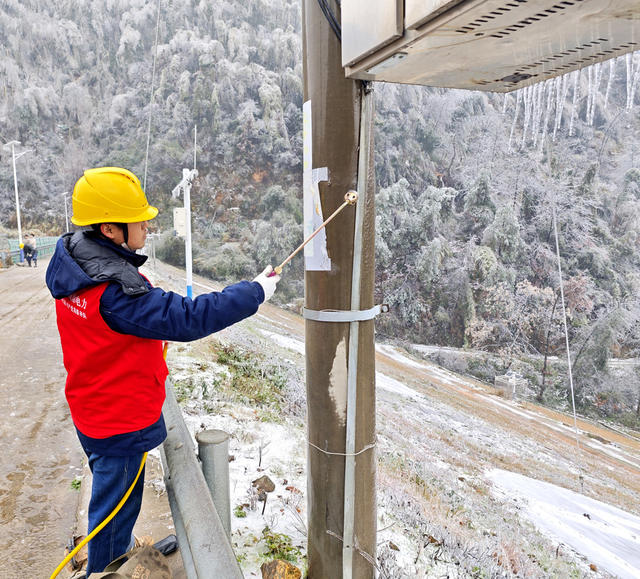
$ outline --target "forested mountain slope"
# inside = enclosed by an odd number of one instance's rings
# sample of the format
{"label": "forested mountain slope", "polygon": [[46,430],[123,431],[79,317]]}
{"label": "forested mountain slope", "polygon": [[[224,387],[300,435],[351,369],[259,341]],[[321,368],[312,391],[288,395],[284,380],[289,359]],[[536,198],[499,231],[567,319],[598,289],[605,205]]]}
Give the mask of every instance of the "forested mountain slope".
{"label": "forested mountain slope", "polygon": [[[392,305],[393,314],[380,319],[378,329],[387,336],[401,336],[411,341],[477,349],[497,354],[503,369],[520,359],[538,398],[549,397],[550,385],[565,386],[566,370],[546,363],[548,357],[565,351],[552,214],[555,207],[578,403],[612,414],[640,411],[636,376],[613,378],[607,372],[607,358],[635,356],[638,346],[638,318],[640,174],[638,168],[638,108],[634,101],[640,61],[621,57],[612,68],[607,64],[509,96],[396,85],[376,85],[377,296]],[[194,1],[161,0],[153,102],[151,92],[157,3],[140,0],[5,0],[0,7],[0,136],[4,142],[16,139],[33,151],[17,161],[24,226],[55,234],[64,229],[63,191],[69,191],[84,167],[122,164],[143,177],[149,115],[152,120],[146,191],[160,209],[159,230],[171,228],[171,191],[193,159],[193,127],[198,126],[197,162],[200,175],[193,193],[195,270],[230,281],[255,274],[265,262],[278,263],[301,241],[301,136],[302,72],[300,3],[296,0]],[[0,168],[0,219],[6,227],[15,227],[11,157],[3,152]],[[286,302],[303,295],[301,259],[288,268],[279,295]],[[180,243],[167,237],[163,256],[180,261]],[[481,370],[489,377],[501,369],[487,364]]]}

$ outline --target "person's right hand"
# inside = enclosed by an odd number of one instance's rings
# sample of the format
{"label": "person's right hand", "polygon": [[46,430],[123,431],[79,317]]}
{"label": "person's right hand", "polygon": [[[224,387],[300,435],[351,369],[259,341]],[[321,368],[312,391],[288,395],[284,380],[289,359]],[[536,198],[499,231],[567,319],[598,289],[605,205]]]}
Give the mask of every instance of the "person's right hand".
{"label": "person's right hand", "polygon": [[270,299],[274,293],[276,288],[277,283],[280,281],[280,275],[273,275],[273,269],[271,265],[268,265],[261,274],[256,277],[253,281],[258,282],[262,287],[265,295],[264,302]]}

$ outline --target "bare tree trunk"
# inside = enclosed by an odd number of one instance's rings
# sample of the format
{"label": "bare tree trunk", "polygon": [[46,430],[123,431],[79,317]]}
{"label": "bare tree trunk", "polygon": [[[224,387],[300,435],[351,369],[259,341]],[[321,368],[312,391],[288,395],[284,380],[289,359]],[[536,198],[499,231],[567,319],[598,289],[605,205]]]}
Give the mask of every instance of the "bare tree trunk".
{"label": "bare tree trunk", "polygon": [[559,299],[560,296],[558,292],[556,292],[556,298],[554,301],[549,321],[545,343],[544,354],[544,361],[542,371],[542,381],[537,397],[538,401],[542,402],[543,398],[544,391],[546,390],[546,381],[549,347],[551,328],[552,322]]}

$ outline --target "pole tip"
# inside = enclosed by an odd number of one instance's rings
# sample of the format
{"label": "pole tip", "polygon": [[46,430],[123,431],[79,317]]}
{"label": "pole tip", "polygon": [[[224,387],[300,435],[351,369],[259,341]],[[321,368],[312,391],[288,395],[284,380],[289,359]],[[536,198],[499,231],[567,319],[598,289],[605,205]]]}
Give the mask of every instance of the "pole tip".
{"label": "pole tip", "polygon": [[345,201],[350,205],[354,205],[357,202],[358,198],[358,193],[354,190],[350,190],[346,193],[345,197]]}

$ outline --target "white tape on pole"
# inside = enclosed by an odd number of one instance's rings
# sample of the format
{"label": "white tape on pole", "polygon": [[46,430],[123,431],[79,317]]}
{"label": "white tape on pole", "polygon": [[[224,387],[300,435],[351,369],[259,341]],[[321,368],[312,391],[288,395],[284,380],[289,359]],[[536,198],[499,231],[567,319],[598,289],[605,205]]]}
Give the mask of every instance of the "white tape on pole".
{"label": "white tape on pole", "polygon": [[[328,171],[327,167],[313,169],[311,100],[303,104],[303,193],[304,215],[304,236],[305,240],[319,226],[324,222],[323,218],[318,185],[321,181],[328,181]],[[326,234],[323,229],[311,242],[304,247],[305,269],[309,271],[331,271],[331,263],[326,246]]]}

